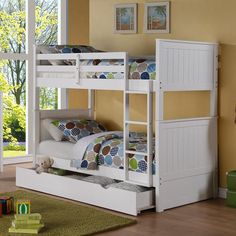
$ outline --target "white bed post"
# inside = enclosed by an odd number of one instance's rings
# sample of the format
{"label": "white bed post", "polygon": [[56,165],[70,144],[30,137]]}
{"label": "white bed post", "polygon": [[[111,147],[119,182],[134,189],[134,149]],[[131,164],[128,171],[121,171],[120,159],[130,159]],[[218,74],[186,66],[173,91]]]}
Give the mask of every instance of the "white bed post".
{"label": "white bed post", "polygon": [[36,162],[37,152],[37,148],[39,144],[40,140],[40,128],[39,107],[39,88],[37,87],[37,83],[36,79],[37,77],[36,73],[37,65],[37,46],[35,45],[34,44],[33,61],[34,72],[33,79],[33,90],[34,88],[33,99],[34,108],[33,117],[33,156],[33,166],[35,166]]}
{"label": "white bed post", "polygon": [[214,118],[213,123],[213,130],[214,130],[212,135],[214,135],[214,141],[213,148],[215,152],[213,155],[215,156],[214,161],[215,159],[215,167],[213,175],[213,190],[214,198],[217,198],[218,196],[218,152],[217,137],[218,135],[217,122],[218,108],[217,110],[218,94],[218,46],[217,44],[213,46],[214,48],[214,68],[213,77],[214,75],[213,82],[213,88],[211,92],[211,99],[210,116]]}
{"label": "white bed post", "polygon": [[156,171],[155,169],[156,177],[156,186],[155,190],[156,194],[156,212],[161,212],[164,210],[162,206],[161,195],[161,184],[162,186],[161,177],[161,170],[160,165],[161,167],[161,162],[160,157],[161,159],[160,150],[160,123],[163,119],[163,112],[164,106],[163,99],[164,93],[162,89],[162,83],[160,75],[160,71],[161,67],[160,63],[161,51],[160,53],[161,46],[161,42],[157,38],[156,43],[156,72],[157,70],[156,77],[156,103],[155,128],[156,126],[155,135],[155,149]]}
{"label": "white bed post", "polygon": [[149,186],[153,186],[153,170],[152,166],[153,160],[153,97],[152,93],[153,87],[152,81],[148,81],[148,85],[147,102],[147,146],[147,168],[148,180],[148,184]]}
{"label": "white bed post", "polygon": [[92,119],[96,118],[94,117],[95,115],[95,108],[94,103],[95,95],[95,91],[91,89],[89,89],[88,92],[88,107],[90,114],[89,114]]}
{"label": "white bed post", "polygon": [[[160,212],[168,208],[181,205],[206,199],[217,195],[217,101],[218,45],[213,43],[164,40],[157,40],[156,47],[157,80],[156,89],[156,181],[156,211]],[[180,119],[168,121],[164,121],[164,91],[211,91],[211,104],[210,117],[205,117],[189,119]],[[187,160],[191,160],[195,166],[188,166]],[[180,178],[183,173],[186,178]],[[174,177],[172,176],[174,170],[176,172]],[[179,157],[184,157],[182,162]],[[204,165],[204,171],[201,169]],[[198,193],[202,190],[202,194]]]}
{"label": "white bed post", "polygon": [[78,54],[80,53],[76,54],[76,67],[75,74],[76,82],[79,86],[80,84],[80,54]]}
{"label": "white bed post", "polygon": [[127,92],[129,89],[128,72],[129,74],[128,67],[129,69],[128,62],[128,55],[126,52],[124,60],[124,70],[125,68],[124,75],[124,84],[123,97],[124,109],[123,113],[124,119],[123,117],[124,127],[123,133],[124,147],[124,180],[127,181],[129,180],[129,162],[127,150],[129,149],[129,123],[126,122],[129,120],[129,95]]}

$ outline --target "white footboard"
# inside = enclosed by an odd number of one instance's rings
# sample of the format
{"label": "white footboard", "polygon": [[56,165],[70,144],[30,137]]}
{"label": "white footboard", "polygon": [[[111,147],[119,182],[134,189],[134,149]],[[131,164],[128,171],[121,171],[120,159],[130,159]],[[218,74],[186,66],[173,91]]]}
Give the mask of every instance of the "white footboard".
{"label": "white footboard", "polygon": [[217,187],[215,179],[215,174],[217,170],[216,135],[216,127],[217,123],[215,118],[210,118],[208,119],[196,119],[190,120],[168,121],[164,121],[160,124],[159,151],[158,159],[159,173],[159,188],[156,188],[157,194],[157,211],[161,211],[170,208],[206,199],[213,197]]}

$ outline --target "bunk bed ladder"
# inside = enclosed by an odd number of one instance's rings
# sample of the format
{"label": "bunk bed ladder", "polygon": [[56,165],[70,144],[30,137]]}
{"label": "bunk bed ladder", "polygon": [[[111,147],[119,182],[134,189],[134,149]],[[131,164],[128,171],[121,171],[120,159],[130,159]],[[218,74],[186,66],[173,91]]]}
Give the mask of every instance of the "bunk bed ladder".
{"label": "bunk bed ladder", "polygon": [[[153,125],[152,127],[153,121],[153,107],[152,100],[153,102],[152,91],[152,81],[149,81],[148,85],[149,86],[142,91],[129,90],[129,82],[128,78],[129,74],[128,67],[129,69],[128,62],[128,56],[126,56],[124,63],[125,67],[124,84],[124,102],[123,100],[124,108],[124,147],[124,181],[133,184],[145,186],[149,187],[153,186],[152,166],[153,156]],[[147,96],[147,121],[135,121],[129,119],[129,110],[130,106],[129,95],[132,94],[142,94]],[[129,149],[129,136],[130,132],[129,125],[137,125],[146,126],[147,130],[147,152],[143,152],[133,151]],[[146,179],[139,182],[139,181],[130,180],[129,171],[129,155],[138,155],[146,157],[147,162],[146,166],[145,162],[143,168],[146,169]]]}

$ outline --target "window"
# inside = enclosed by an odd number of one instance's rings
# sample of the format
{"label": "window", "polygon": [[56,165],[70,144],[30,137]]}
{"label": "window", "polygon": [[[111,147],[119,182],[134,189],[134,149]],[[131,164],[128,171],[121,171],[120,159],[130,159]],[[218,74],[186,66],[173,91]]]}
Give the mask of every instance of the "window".
{"label": "window", "polygon": [[[33,97],[33,44],[49,44],[66,43],[66,10],[67,12],[66,0],[4,0],[0,2],[0,83],[6,83],[4,99],[5,113],[4,112],[5,119],[4,138],[5,144],[10,150],[14,144],[18,151],[15,155],[33,154],[32,146],[33,136],[33,109],[34,105],[32,99],[27,99]],[[42,108],[53,109],[61,107],[64,102],[65,91],[50,89],[41,89],[40,93],[42,95],[40,103]],[[26,141],[25,149],[23,146]],[[46,97],[43,95],[51,95]]]}
{"label": "window", "polygon": [[[35,3],[36,10],[35,13],[35,35],[36,45],[51,45],[58,44],[58,4],[57,0],[36,0]],[[58,107],[58,90],[53,88],[40,88],[40,109],[57,109]]]}
{"label": "window", "polygon": [[25,45],[26,39],[26,19],[25,4],[25,0],[2,0],[4,1],[0,1],[0,51],[5,53],[9,52],[14,53],[22,53],[26,51]]}

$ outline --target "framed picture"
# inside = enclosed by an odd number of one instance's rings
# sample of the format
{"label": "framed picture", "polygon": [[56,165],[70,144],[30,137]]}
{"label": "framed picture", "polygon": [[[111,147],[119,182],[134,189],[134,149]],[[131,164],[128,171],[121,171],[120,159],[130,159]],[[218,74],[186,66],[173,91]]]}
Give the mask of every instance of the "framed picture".
{"label": "framed picture", "polygon": [[160,2],[156,3],[147,3],[145,4],[144,15],[144,32],[147,33],[169,33],[169,2]]}
{"label": "framed picture", "polygon": [[137,33],[137,4],[116,4],[114,8],[114,32],[117,33]]}

